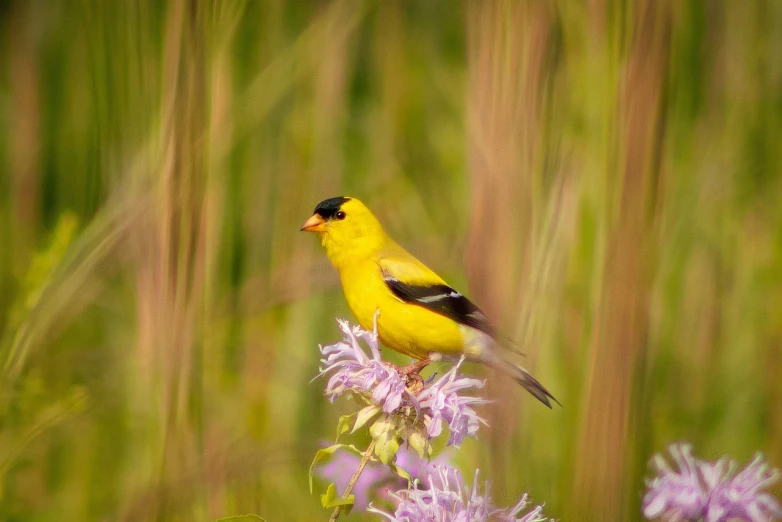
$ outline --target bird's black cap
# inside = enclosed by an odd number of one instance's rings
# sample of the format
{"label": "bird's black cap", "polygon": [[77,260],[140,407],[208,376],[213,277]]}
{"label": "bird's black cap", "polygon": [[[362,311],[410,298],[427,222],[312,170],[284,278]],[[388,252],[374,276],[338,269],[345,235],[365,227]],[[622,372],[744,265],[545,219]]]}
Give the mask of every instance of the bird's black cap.
{"label": "bird's black cap", "polygon": [[316,207],[313,213],[319,215],[325,219],[332,219],[334,216],[344,203],[350,199],[349,197],[335,197],[333,198],[327,199],[319,203]]}

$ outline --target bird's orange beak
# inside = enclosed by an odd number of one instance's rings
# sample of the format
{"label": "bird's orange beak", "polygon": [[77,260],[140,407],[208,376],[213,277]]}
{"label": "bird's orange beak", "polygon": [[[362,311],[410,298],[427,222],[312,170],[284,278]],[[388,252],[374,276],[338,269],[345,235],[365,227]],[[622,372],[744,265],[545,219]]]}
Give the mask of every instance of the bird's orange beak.
{"label": "bird's orange beak", "polygon": [[314,214],[308,219],[300,229],[300,231],[319,232],[326,232],[326,221],[319,214]]}

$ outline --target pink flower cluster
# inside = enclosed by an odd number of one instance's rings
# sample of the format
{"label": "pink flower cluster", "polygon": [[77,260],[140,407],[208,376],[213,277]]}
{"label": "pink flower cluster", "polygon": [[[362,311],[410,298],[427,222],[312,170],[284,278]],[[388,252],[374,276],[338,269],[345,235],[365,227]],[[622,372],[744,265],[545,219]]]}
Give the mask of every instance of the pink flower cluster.
{"label": "pink flower cluster", "polygon": [[697,460],[692,456],[692,447],[686,444],[674,444],[669,448],[679,471],[672,469],[664,458],[658,454],[652,460],[660,475],[648,482],[648,488],[643,500],[643,514],[648,519],[662,519],[668,521],[697,521],[702,519],[706,522],[726,522],[730,520],[742,520],[750,522],[766,522],[782,516],[782,509],[775,498],[761,490],[777,481],[780,475],[778,470],[770,469],[760,454],[756,455],[753,461],[738,473],[734,475],[736,464],[725,456],[714,463]]}
{"label": "pink flower cluster", "polygon": [[429,473],[427,482],[428,488],[423,489],[416,486],[410,489],[403,489],[391,495],[399,502],[393,514],[370,507],[369,511],[381,515],[391,522],[420,522],[424,521],[473,522],[485,522],[489,520],[499,522],[537,522],[547,520],[542,515],[542,506],[537,506],[524,515],[520,514],[529,504],[526,493],[512,508],[498,508],[492,505],[487,483],[483,495],[478,489],[477,472],[471,489],[467,486],[458,470],[449,466],[433,466],[434,470]]}
{"label": "pink flower cluster", "polygon": [[[404,376],[400,374],[395,366],[382,360],[378,344],[376,324],[373,332],[366,331],[357,326],[351,327],[347,321],[339,320],[338,324],[345,336],[343,340],[334,344],[320,347],[322,357],[320,375],[330,374],[326,387],[326,394],[332,402],[346,391],[363,396],[388,414],[399,412],[411,412],[415,418],[422,419],[430,440],[442,432],[444,423],[448,425],[450,432],[449,445],[459,446],[467,436],[476,436],[479,426],[484,421],[476,412],[472,406],[488,402],[484,399],[460,395],[463,390],[483,387],[484,381],[461,376],[457,373],[462,361],[438,379],[425,383],[422,389],[414,392],[407,388]],[[369,354],[360,344],[361,339],[369,346]]]}

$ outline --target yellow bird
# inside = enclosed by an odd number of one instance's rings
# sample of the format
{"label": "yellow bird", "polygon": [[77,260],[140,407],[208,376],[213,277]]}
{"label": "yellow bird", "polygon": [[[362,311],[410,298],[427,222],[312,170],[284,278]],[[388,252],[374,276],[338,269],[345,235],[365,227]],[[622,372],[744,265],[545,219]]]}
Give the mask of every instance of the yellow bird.
{"label": "yellow bird", "polygon": [[380,311],[377,321],[379,339],[383,345],[421,361],[409,367],[411,372],[417,372],[427,364],[443,355],[466,355],[469,360],[482,363],[508,374],[545,405],[551,408],[549,398],[558,402],[542,385],[525,370],[503,357],[500,344],[495,340],[495,333],[484,313],[463,295],[448,285],[443,279],[390,238],[370,210],[356,198],[337,197],[321,201],[300,230],[318,233],[328,258],[339,273],[347,303],[361,326],[370,331],[373,327],[376,310]]}

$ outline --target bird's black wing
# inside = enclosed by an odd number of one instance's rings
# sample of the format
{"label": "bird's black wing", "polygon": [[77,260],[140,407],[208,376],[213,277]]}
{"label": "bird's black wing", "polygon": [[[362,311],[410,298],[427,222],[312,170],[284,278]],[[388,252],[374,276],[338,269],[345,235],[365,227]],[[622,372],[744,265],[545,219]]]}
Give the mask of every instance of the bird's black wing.
{"label": "bird's black wing", "polygon": [[494,337],[494,331],[485,315],[479,308],[463,295],[449,286],[444,284],[424,285],[404,282],[383,270],[383,277],[386,284],[395,296],[404,302],[420,306],[434,312],[449,318],[459,323],[479,330]]}

